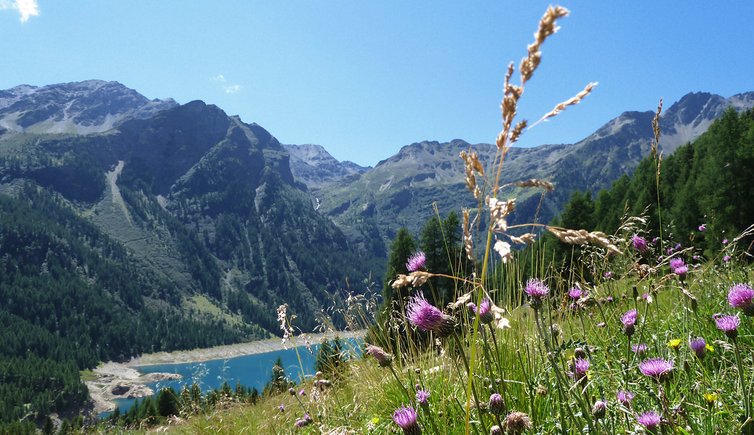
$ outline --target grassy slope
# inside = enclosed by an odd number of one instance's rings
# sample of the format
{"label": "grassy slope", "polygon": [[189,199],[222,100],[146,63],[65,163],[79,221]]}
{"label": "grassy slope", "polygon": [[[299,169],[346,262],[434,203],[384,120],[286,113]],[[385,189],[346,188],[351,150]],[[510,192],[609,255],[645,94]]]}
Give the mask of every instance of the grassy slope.
{"label": "grassy slope", "polygon": [[[633,285],[641,295],[650,283],[628,275],[624,279],[603,281],[590,295],[603,302],[577,312],[565,309],[566,295],[550,298],[552,319],[563,331],[558,341],[564,351],[559,365],[565,372],[575,347],[587,348],[591,360],[587,401],[603,398],[608,404],[607,416],[597,428],[599,432],[620,432],[636,429],[636,413],[659,408],[655,384],[639,373],[638,363],[645,358],[662,357],[675,361],[674,377],[664,387],[669,407],[680,406],[691,418],[675,417],[691,433],[734,432],[733,422],[742,408],[733,348],[711,319],[714,313],[735,313],[726,300],[728,288],[734,282],[750,282],[754,277],[751,268],[710,263],[690,274],[689,289],[699,300],[696,312],[680,290],[677,279],[657,276],[657,280],[667,279],[648,303],[641,297],[633,299]],[[378,367],[373,358],[350,362],[346,376],[333,388],[320,393],[307,381],[301,386],[308,392],[301,400],[316,422],[301,431],[294,427],[295,420],[303,415],[304,410],[294,397],[286,394],[265,398],[254,406],[234,404],[165,428],[172,433],[388,433],[397,428],[391,421],[392,411],[410,401],[388,369]],[[572,387],[565,400],[559,399],[552,368],[544,359],[541,339],[536,333],[531,307],[524,305],[511,312],[512,328],[497,333],[500,360],[505,374],[509,409],[524,411],[530,415],[536,430],[542,433],[554,433],[557,420],[568,427],[568,422],[559,406],[565,402],[578,414],[578,388]],[[459,375],[465,377],[462,367],[453,356],[452,341],[445,339],[442,347],[445,352],[418,353],[403,367],[395,367],[401,380],[413,396],[413,385],[420,384],[431,391],[429,409],[420,411],[419,421],[426,433],[464,433],[465,382],[459,382]],[[649,347],[645,356],[637,357],[628,349],[629,344],[621,329],[620,316],[631,308],[638,308],[639,320],[632,343],[643,342]],[[739,336],[746,376],[751,376],[754,321],[743,316]],[[703,336],[715,350],[700,362],[687,345],[689,338]],[[626,388],[636,394],[632,410],[621,406],[615,400],[615,391]],[[674,339],[681,339],[680,347],[675,351],[667,344]],[[476,369],[481,377],[485,375],[483,356]],[[705,394],[716,394],[710,404]],[[480,393],[486,403],[489,392]],[[278,408],[282,403],[287,410],[281,413]],[[613,296],[614,302],[603,301],[608,296]],[[476,351],[483,354],[481,345]]]}

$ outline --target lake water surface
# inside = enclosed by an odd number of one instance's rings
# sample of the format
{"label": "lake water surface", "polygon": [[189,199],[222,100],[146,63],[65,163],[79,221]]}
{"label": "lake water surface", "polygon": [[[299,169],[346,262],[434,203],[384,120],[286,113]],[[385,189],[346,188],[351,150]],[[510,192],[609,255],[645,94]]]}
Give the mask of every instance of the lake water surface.
{"label": "lake water surface", "polygon": [[[227,359],[213,360],[201,362],[166,364],[135,367],[140,373],[174,373],[182,375],[182,379],[176,380],[165,380],[147,384],[156,394],[161,388],[171,387],[179,394],[185,385],[190,387],[194,382],[205,392],[221,387],[224,382],[228,383],[231,388],[235,388],[237,382],[250,389],[255,388],[261,393],[265,385],[270,381],[272,374],[272,369],[277,359],[281,359],[286,373],[291,380],[299,382],[306,376],[313,376],[317,352],[321,345],[317,344],[311,346],[311,352],[304,346],[282,350],[243,356]],[[137,399],[122,399],[116,401],[121,413],[125,413]],[[356,341],[352,339],[344,340],[344,350],[354,353],[358,345]],[[99,417],[106,417],[111,413],[104,413]]]}

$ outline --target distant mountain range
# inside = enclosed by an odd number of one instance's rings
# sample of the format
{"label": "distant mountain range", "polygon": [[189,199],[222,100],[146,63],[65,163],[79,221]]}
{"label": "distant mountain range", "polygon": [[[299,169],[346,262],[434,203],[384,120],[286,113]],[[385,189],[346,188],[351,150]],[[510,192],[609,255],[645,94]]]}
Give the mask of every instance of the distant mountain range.
{"label": "distant mountain range", "polygon": [[[472,147],[488,163],[496,151],[491,144],[470,144],[460,139],[445,143],[426,141],[405,146],[395,155],[370,168],[336,160],[320,145],[282,145],[261,126],[230,116],[217,107],[196,101],[181,105],[172,100],[150,100],[116,82],[89,81],[37,87],[22,85],[0,92],[0,191],[17,196],[22,183],[30,182],[54,191],[79,217],[95,225],[158,276],[168,279],[180,289],[180,296],[168,302],[185,311],[197,310],[229,319],[253,323],[272,333],[277,331],[275,307],[287,302],[303,327],[310,329],[349,279],[352,290],[363,291],[369,271],[381,276],[388,245],[400,225],[416,232],[433,211],[434,202],[442,215],[476,205],[465,187],[463,165],[457,154]],[[557,188],[541,203],[538,193],[510,191],[518,197],[517,221],[548,221],[559,212],[573,190],[599,190],[633,169],[649,151],[652,111],[623,113],[578,143],[512,149],[504,166],[504,182],[533,178],[549,179]],[[708,93],[691,93],[675,103],[663,114],[661,147],[666,154],[700,135],[728,106],[740,110],[754,107],[754,92],[726,98]]]}
{"label": "distant mountain range", "polygon": [[[405,146],[395,155],[372,167],[342,177],[343,170],[327,156],[317,158],[328,163],[318,168],[324,172],[320,179],[311,180],[312,169],[301,181],[308,184],[321,212],[329,217],[353,238],[358,239],[363,232],[374,234],[375,228],[387,244],[401,225],[416,233],[424,221],[434,215],[433,202],[443,215],[467,207],[475,207],[475,202],[465,187],[463,165],[458,152],[471,148],[479,153],[481,160],[487,164],[493,160],[496,148],[489,144],[472,144],[458,139],[447,143],[425,141]],[[577,143],[545,145],[531,148],[511,148],[503,170],[503,183],[537,177],[554,183],[557,189],[546,196],[541,205],[539,194],[531,191],[510,191],[506,193],[519,198],[515,219],[519,222],[547,222],[559,212],[574,190],[596,190],[607,187],[622,175],[631,173],[650,150],[652,111],[626,111]],[[665,155],[698,137],[729,107],[739,110],[754,108],[754,91],[725,98],[711,93],[689,93],[662,113],[660,146]],[[334,168],[335,173],[329,173],[327,168]]]}
{"label": "distant mountain range", "polygon": [[186,312],[212,313],[227,320],[251,322],[274,334],[279,330],[275,309],[286,302],[301,328],[313,330],[324,309],[329,307],[349,280],[360,291],[372,263],[351,261],[359,256],[342,232],[325,216],[316,212],[304,187],[294,181],[287,150],[261,126],[246,123],[198,100],[180,106],[172,100],[151,101],[119,83],[92,81],[38,87],[20,86],[0,93],[0,189],[8,193],[19,192],[20,183],[29,181],[58,193],[81,217],[93,223],[147,266],[153,274],[170,279],[180,290],[180,296],[169,301]]}

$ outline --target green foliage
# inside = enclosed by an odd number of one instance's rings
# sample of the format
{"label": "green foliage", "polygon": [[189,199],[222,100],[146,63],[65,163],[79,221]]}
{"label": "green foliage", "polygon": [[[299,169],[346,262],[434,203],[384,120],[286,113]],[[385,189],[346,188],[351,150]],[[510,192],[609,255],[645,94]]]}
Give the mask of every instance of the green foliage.
{"label": "green foliage", "polygon": [[278,357],[272,368],[270,380],[265,386],[262,394],[268,396],[287,392],[289,388],[293,387],[294,383],[287,378],[285,371],[283,367],[282,359]]}
{"label": "green foliage", "polygon": [[174,295],[176,290],[168,281],[146,273],[133,261],[122,247],[58,202],[47,192],[28,186],[22,190],[21,200],[0,194],[0,298],[3,302],[0,312],[0,422],[7,423],[28,416],[42,418],[52,412],[67,412],[79,409],[87,399],[87,391],[79,379],[79,370],[94,367],[100,360],[123,360],[143,352],[198,347],[237,341],[249,334],[244,328],[238,329],[214,319],[191,318],[170,307],[148,307],[143,302],[144,296],[155,294]]}
{"label": "green foliage", "polygon": [[406,265],[408,258],[416,252],[416,245],[414,239],[406,227],[401,227],[398,231],[391,245],[385,276],[383,280],[383,306],[389,310],[393,300],[406,298],[400,293],[400,289],[396,291],[392,288],[391,283],[398,274],[408,274]]}
{"label": "green foliage", "polygon": [[322,372],[324,379],[333,380],[339,378],[342,374],[345,364],[345,358],[342,340],[336,336],[331,342],[327,340],[322,341],[315,360],[315,371]]}
{"label": "green foliage", "polygon": [[161,390],[157,396],[157,411],[160,416],[167,417],[172,415],[176,416],[180,414],[180,408],[181,406],[180,401],[176,393],[172,388],[168,387]]}
{"label": "green foliage", "polygon": [[[647,211],[649,233],[659,237],[661,219],[663,234],[672,234],[672,242],[686,246],[692,243],[709,255],[720,251],[723,238],[732,239],[754,222],[754,191],[750,188],[746,175],[754,166],[754,111],[738,113],[731,108],[693,143],[682,146],[660,163],[659,210],[657,186],[657,162],[649,158],[644,159],[631,177],[624,177],[615,182],[610,189],[600,191],[592,204],[589,193],[574,193],[557,222],[568,228],[598,229],[608,233],[616,231],[624,215],[640,215]],[[706,231],[700,233],[698,226],[706,223]],[[747,246],[751,238],[742,241],[741,246]],[[559,258],[564,258],[561,246]]]}

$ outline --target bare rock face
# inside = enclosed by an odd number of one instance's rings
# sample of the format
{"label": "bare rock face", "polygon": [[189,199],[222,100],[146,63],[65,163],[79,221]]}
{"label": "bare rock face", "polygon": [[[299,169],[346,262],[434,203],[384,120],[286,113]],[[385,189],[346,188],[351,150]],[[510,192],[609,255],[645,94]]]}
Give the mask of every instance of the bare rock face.
{"label": "bare rock face", "polygon": [[62,133],[87,134],[103,132],[112,129],[128,119],[145,119],[161,111],[178,105],[173,99],[161,100],[151,100],[117,82],[110,82],[95,80],[87,81],[50,85],[41,87],[22,85],[0,92],[0,134],[19,133],[26,132],[31,133],[54,134]]}
{"label": "bare rock face", "polygon": [[119,384],[113,387],[112,387],[110,391],[113,396],[122,396],[129,392],[131,390],[131,386],[129,385],[125,385]]}
{"label": "bare rock face", "polygon": [[349,161],[339,161],[331,155],[321,145],[305,144],[303,145],[284,145],[290,154],[290,165],[294,178],[298,181],[305,184],[310,190],[316,190],[324,186],[341,180],[345,178],[361,174],[371,168],[361,166]]}

